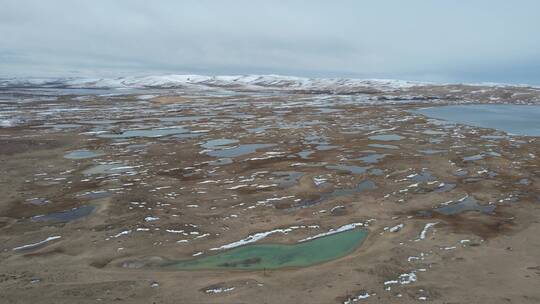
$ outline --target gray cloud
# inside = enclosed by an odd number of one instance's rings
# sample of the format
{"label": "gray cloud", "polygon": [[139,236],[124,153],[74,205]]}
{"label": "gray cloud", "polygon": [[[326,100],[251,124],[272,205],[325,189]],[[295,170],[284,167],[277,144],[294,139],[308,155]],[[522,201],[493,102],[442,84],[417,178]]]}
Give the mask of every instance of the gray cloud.
{"label": "gray cloud", "polygon": [[328,1],[306,0],[273,1],[235,0],[230,1],[190,0],[175,1],[109,0],[82,1],[64,0],[0,0],[0,76],[53,76],[96,75],[111,76],[132,74],[187,73],[223,74],[269,73],[315,76],[377,77],[443,81],[491,81],[540,83],[540,39],[536,38],[540,23],[540,2],[535,0],[506,1],[494,0],[429,1],[419,0]]}

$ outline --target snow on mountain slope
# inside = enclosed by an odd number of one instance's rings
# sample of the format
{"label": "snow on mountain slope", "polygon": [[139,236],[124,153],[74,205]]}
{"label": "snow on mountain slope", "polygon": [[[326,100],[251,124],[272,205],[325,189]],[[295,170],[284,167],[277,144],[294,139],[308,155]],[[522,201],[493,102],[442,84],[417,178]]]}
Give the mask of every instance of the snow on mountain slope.
{"label": "snow on mountain slope", "polygon": [[366,89],[373,89],[385,91],[412,87],[426,84],[424,83],[396,80],[374,79],[322,78],[308,78],[288,76],[272,75],[213,76],[189,75],[164,75],[162,76],[128,77],[114,78],[75,78],[39,79],[32,78],[24,79],[17,78],[7,79],[0,79],[0,87],[38,87],[61,88],[177,88],[198,86],[199,87],[231,87],[248,90],[265,88],[270,89],[295,90],[315,90],[344,91]]}

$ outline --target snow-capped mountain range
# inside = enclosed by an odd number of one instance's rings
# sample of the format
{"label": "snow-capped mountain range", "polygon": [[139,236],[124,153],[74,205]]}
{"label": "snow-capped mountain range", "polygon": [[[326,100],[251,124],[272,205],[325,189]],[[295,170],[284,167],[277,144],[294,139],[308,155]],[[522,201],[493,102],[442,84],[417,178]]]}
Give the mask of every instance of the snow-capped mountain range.
{"label": "snow-capped mountain range", "polygon": [[104,89],[127,88],[178,88],[198,86],[203,87],[231,87],[248,90],[265,88],[270,89],[301,90],[345,90],[366,89],[391,90],[411,87],[425,84],[427,83],[414,82],[397,80],[377,79],[324,78],[308,78],[288,76],[270,75],[217,76],[185,75],[164,75],[160,76],[127,77],[113,78],[20,78],[0,79],[0,87],[31,87],[54,88],[99,88]]}

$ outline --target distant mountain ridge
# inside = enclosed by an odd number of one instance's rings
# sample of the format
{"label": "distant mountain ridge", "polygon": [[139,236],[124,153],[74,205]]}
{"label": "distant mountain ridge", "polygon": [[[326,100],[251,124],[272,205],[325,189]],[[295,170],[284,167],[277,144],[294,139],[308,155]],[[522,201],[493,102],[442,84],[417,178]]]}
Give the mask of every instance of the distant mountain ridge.
{"label": "distant mountain ridge", "polygon": [[367,88],[386,90],[405,88],[421,85],[426,85],[426,83],[385,79],[362,79],[340,78],[310,78],[274,75],[257,75],[223,76],[179,75],[164,75],[162,76],[124,77],[114,78],[22,78],[0,79],[0,87],[32,87],[55,88],[178,88],[195,86],[222,87],[234,87],[248,89],[264,88],[273,89],[316,90],[325,90]]}
{"label": "distant mountain ridge", "polygon": [[0,88],[30,88],[85,89],[182,89],[209,90],[217,88],[230,89],[234,91],[259,91],[264,90],[306,93],[339,94],[380,93],[402,91],[419,87],[465,86],[472,87],[507,88],[527,88],[535,90],[540,88],[535,86],[527,85],[488,83],[435,83],[387,79],[324,78],[312,78],[276,75],[247,75],[225,76],[181,75],[171,75],[149,76],[132,76],[112,78],[78,78],[74,77],[58,78],[0,78]]}

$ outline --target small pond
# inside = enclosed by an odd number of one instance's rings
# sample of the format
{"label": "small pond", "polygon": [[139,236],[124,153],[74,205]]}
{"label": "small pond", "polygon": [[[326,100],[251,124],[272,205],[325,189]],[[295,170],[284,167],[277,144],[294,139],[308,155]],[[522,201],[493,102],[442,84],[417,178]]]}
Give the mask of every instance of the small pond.
{"label": "small pond", "polygon": [[159,266],[162,268],[184,270],[215,269],[236,269],[251,270],[274,269],[293,267],[305,267],[333,260],[348,255],[361,245],[368,233],[367,230],[359,229],[354,229],[342,232],[291,245],[281,244],[266,244],[248,245],[229,250],[219,254],[181,261],[168,261]]}

